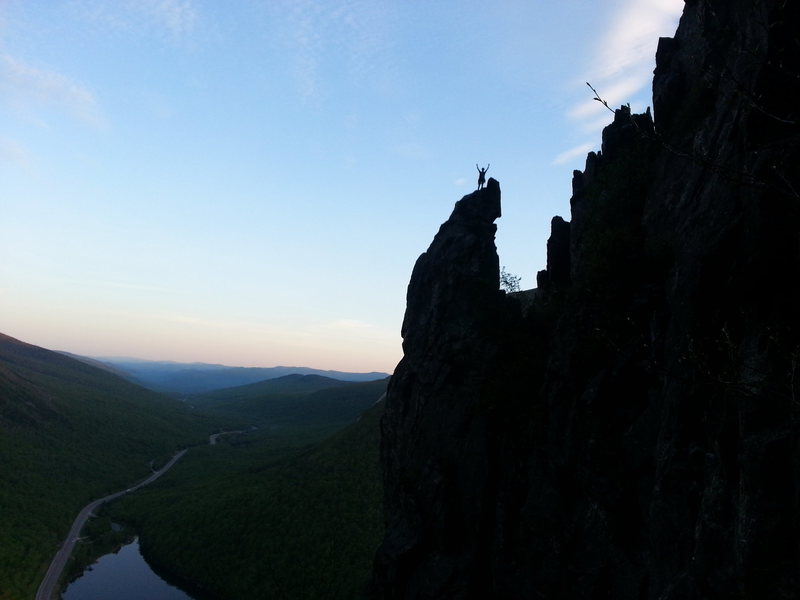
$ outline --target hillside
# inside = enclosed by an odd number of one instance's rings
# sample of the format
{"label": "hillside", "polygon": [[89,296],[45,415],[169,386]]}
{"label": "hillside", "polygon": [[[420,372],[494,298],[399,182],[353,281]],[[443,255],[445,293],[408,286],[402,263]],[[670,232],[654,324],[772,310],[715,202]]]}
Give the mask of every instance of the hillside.
{"label": "hillside", "polygon": [[323,389],[349,385],[345,381],[317,375],[308,375],[292,374],[245,385],[232,387],[192,396],[192,401],[208,406],[218,406],[233,401],[260,397],[274,394],[303,395]]}
{"label": "hillside", "polygon": [[202,395],[187,397],[187,403],[209,415],[218,415],[246,427],[257,426],[273,432],[280,428],[340,427],[351,422],[385,392],[388,379],[357,383],[347,382],[316,375],[290,375],[244,386],[220,390]]}
{"label": "hillside", "polygon": [[0,482],[0,598],[7,600],[32,598],[40,577],[79,509],[90,500],[124,487],[150,473],[150,462],[163,460],[179,447],[202,441],[214,424],[190,415],[184,405],[132,384],[110,373],[57,353],[0,334]]}
{"label": "hillside", "polygon": [[800,3],[780,0],[687,0],[675,38],[660,40],[653,86],[654,111],[635,116],[623,105],[603,133],[602,150],[588,154],[585,170],[573,174],[570,222],[554,217],[546,270],[538,275],[538,289],[508,296],[500,291],[494,220],[501,216],[499,183],[491,178],[485,189],[463,197],[415,265],[409,285],[403,331],[404,356],[390,381],[381,431],[387,531],[375,562],[371,598],[530,598],[644,600],[800,598],[800,406],[798,402],[800,274],[800,51]]}
{"label": "hillside", "polygon": [[321,442],[313,430],[296,423],[291,435],[274,436],[253,430],[241,436],[225,436],[219,446],[199,448],[187,456],[181,469],[166,475],[160,483],[109,506],[109,513],[115,521],[132,523],[140,533],[143,553],[161,571],[189,587],[219,598],[316,598],[347,599],[361,596],[368,581],[372,558],[381,536],[381,489],[379,467],[379,420],[383,408],[372,388],[370,408],[355,422]]}

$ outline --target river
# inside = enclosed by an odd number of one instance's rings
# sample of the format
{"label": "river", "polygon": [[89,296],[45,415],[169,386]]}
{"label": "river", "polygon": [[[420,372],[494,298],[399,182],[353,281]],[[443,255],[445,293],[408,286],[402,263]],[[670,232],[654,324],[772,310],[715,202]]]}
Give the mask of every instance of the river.
{"label": "river", "polygon": [[118,552],[102,556],[95,564],[80,577],[68,585],[62,596],[63,600],[107,600],[111,598],[118,600],[193,600],[192,596],[166,582],[153,571],[141,555],[137,539],[121,548]]}

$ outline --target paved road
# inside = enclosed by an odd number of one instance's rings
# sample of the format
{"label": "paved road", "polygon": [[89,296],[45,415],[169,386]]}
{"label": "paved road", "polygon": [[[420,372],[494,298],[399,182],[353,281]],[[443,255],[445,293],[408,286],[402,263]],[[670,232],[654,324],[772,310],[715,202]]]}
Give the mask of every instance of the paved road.
{"label": "paved road", "polygon": [[213,445],[217,444],[218,437],[223,435],[232,434],[244,433],[246,430],[238,430],[234,431],[226,431],[213,434],[209,435],[209,445]]}
{"label": "paved road", "polygon": [[93,511],[104,503],[131,492],[151,483],[172,467],[185,453],[186,448],[175,454],[163,467],[139,483],[131,487],[91,502],[82,509],[73,524],[62,546],[56,554],[51,563],[44,578],[37,591],[35,600],[52,600],[57,597],[58,585],[61,575],[79,537],[80,532]]}

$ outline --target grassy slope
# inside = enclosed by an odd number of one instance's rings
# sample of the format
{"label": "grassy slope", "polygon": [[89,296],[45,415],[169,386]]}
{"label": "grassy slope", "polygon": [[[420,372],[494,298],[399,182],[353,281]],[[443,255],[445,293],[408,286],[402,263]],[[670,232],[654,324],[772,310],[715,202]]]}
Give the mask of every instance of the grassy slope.
{"label": "grassy slope", "polygon": [[129,383],[114,375],[57,353],[23,343],[0,334],[0,501],[0,600],[32,598],[42,574],[80,507],[92,499],[117,490],[145,476],[149,471],[149,460],[166,458],[180,446],[201,441],[210,426],[189,415],[185,407],[176,402]]}
{"label": "grassy slope", "polygon": [[373,555],[382,534],[381,483],[379,468],[379,420],[384,403],[373,405],[353,424],[354,392],[361,385],[373,402],[385,391],[386,381],[342,386],[305,395],[311,406],[328,405],[327,417],[317,417],[315,423],[331,418],[333,405],[342,406],[352,423],[323,441],[303,447],[296,446],[320,435],[318,427],[306,427],[309,412],[296,413],[277,434],[261,430],[239,437],[230,437],[220,446],[197,448],[157,485],[109,506],[112,518],[132,522],[140,532],[143,552],[162,568],[183,577],[224,598],[350,598],[360,596],[367,579]]}

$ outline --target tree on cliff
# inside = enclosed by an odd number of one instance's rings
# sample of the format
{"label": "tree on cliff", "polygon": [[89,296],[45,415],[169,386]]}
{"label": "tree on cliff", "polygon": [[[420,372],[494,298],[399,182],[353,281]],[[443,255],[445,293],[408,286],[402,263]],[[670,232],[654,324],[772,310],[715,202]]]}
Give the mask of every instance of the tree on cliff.
{"label": "tree on cliff", "polygon": [[500,289],[508,293],[520,292],[520,283],[521,277],[520,277],[508,272],[504,265],[500,272]]}

